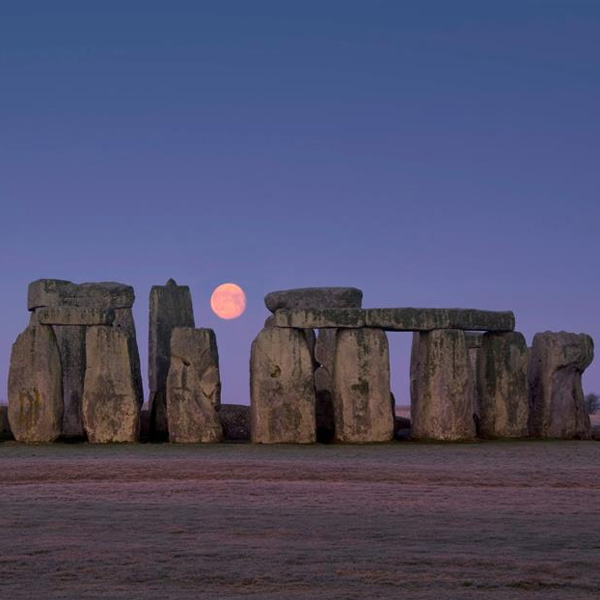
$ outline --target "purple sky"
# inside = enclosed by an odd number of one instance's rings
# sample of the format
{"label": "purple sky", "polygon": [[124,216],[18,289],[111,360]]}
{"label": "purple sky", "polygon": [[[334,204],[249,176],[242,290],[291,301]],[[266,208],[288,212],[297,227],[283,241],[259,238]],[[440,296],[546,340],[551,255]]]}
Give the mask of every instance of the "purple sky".
{"label": "purple sky", "polygon": [[[137,297],[135,308],[142,359],[146,363],[149,288],[172,277],[193,289],[197,326],[215,328],[222,358],[223,401],[247,403],[249,347],[267,315],[262,299],[269,290],[303,286],[354,285],[364,290],[365,306],[468,307],[516,311],[518,329],[530,340],[535,332],[549,330],[587,332],[600,341],[600,185],[600,2],[561,2],[188,2],[0,2],[0,13],[0,398],[4,398],[11,344],[27,323],[26,284],[40,277],[77,281],[116,280],[134,285]],[[212,288],[225,281],[237,282],[248,292],[248,312],[235,321],[220,321],[209,310]],[[407,403],[410,334],[390,334],[394,391],[400,404]],[[600,391],[600,359],[584,376],[586,391]]]}

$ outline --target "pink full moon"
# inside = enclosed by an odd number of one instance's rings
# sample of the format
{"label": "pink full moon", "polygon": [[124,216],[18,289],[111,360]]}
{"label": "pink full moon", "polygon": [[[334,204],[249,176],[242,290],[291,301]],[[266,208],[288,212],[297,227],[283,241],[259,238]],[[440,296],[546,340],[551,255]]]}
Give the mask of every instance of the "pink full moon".
{"label": "pink full moon", "polygon": [[234,319],[238,317],[245,311],[246,305],[246,296],[242,288],[236,284],[232,283],[225,283],[218,286],[213,292],[210,300],[211,308],[216,315],[223,319]]}

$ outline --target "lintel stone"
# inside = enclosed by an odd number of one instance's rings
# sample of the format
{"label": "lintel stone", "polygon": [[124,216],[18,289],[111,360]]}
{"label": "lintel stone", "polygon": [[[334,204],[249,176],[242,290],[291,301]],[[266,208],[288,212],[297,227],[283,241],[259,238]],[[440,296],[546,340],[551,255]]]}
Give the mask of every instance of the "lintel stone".
{"label": "lintel stone", "polygon": [[115,318],[114,310],[110,309],[85,308],[69,307],[45,307],[36,310],[36,315],[39,323],[49,325],[82,326],[105,325],[112,325]]}

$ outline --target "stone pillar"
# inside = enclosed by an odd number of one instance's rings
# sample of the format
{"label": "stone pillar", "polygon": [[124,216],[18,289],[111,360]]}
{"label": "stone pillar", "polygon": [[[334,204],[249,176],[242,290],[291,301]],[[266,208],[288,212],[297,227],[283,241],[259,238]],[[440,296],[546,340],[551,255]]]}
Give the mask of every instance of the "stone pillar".
{"label": "stone pillar", "polygon": [[471,370],[464,331],[452,329],[422,332],[414,335],[411,359],[411,408],[412,426],[411,437],[418,439],[426,439],[444,441],[470,440],[474,438],[476,433],[475,428]]}
{"label": "stone pillar", "polygon": [[473,396],[473,401],[474,411],[477,433],[479,436],[480,410],[480,404],[477,380],[477,364],[482,342],[483,333],[479,332],[466,332],[466,340],[470,363],[471,365],[471,377]]}
{"label": "stone pillar", "polygon": [[218,415],[221,387],[218,352],[215,334],[212,329],[174,328],[171,337],[170,366],[166,383],[167,411],[169,418],[169,441],[181,443],[206,443],[222,441],[223,435],[222,428]]}
{"label": "stone pillar", "polygon": [[153,286],[150,293],[148,361],[148,370],[150,394],[149,402],[150,408],[150,426],[151,434],[154,439],[167,439],[168,433],[168,428],[166,392],[166,383],[170,365],[171,335],[174,328],[179,327],[191,328],[195,327],[191,294],[188,286],[178,286],[172,278],[163,286]]}
{"label": "stone pillar", "polygon": [[361,443],[390,441],[394,434],[394,417],[391,400],[389,356],[388,342],[385,332],[378,329],[361,328],[357,329],[338,329],[336,337],[336,346],[333,373],[333,402],[335,421],[335,439],[340,442]]}
{"label": "stone pillar", "polygon": [[253,342],[251,351],[250,372],[251,402],[251,431],[252,441],[256,443],[313,443],[316,439],[314,373],[314,364],[306,337],[302,330],[267,327],[260,332]]}
{"label": "stone pillar", "polygon": [[528,436],[528,418],[529,414],[528,393],[528,350],[524,336],[517,332],[498,333],[489,331],[483,335],[477,366],[477,385],[480,404],[480,436],[494,438],[519,438]]}
{"label": "stone pillar", "polygon": [[30,325],[18,337],[12,348],[8,386],[8,416],[12,433],[15,439],[22,442],[53,442],[60,436],[63,410],[62,372],[59,348],[52,328],[44,325]]}
{"label": "stone pillar", "polygon": [[593,360],[593,339],[585,334],[543,332],[535,335],[530,353],[529,368],[530,412],[529,428],[531,436],[543,438],[586,439],[590,438],[590,422],[585,403],[581,380],[582,374]]}
{"label": "stone pillar", "polygon": [[118,328],[105,326],[95,326],[88,329],[86,337],[86,347],[87,365],[84,384],[83,409],[83,422],[89,441],[93,443],[126,442],[138,442],[140,429],[140,410],[144,399],[137,388],[135,357],[132,352],[131,338]]}

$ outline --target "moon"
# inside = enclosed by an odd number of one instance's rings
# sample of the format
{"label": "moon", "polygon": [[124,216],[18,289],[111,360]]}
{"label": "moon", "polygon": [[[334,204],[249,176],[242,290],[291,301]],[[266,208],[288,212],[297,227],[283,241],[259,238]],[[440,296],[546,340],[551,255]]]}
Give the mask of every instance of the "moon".
{"label": "moon", "polygon": [[246,296],[242,288],[236,284],[232,283],[225,283],[218,286],[213,292],[211,296],[210,303],[212,309],[215,314],[221,318],[228,320],[238,318],[245,311],[246,305]]}

